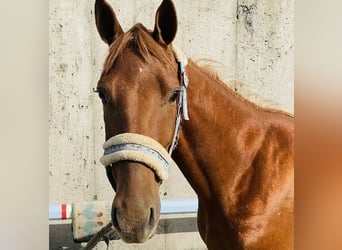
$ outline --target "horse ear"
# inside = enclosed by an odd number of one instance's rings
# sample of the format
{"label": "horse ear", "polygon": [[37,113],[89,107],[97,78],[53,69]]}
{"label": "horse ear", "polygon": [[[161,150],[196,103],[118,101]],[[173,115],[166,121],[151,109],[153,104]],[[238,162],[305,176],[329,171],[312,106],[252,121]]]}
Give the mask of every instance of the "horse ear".
{"label": "horse ear", "polygon": [[153,38],[158,42],[162,44],[167,45],[171,43],[175,37],[177,30],[177,19],[175,7],[172,1],[170,0],[163,0],[156,13],[155,20],[155,25],[153,33]]}
{"label": "horse ear", "polygon": [[121,27],[111,6],[104,0],[96,0],[95,5],[95,16],[96,26],[99,33],[103,41],[109,45],[120,35],[124,32],[123,31]]}

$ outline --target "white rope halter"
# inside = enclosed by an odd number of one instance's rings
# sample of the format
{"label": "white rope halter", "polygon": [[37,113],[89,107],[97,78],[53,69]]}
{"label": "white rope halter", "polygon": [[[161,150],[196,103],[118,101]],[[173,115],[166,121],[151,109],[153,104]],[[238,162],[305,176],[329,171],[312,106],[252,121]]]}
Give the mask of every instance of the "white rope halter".
{"label": "white rope halter", "polygon": [[177,145],[180,131],[180,126],[182,118],[182,114],[185,120],[189,120],[187,105],[187,96],[186,91],[188,84],[188,78],[185,69],[188,62],[184,53],[176,47],[174,45],[173,49],[175,57],[179,65],[179,70],[181,81],[181,89],[178,102],[178,107],[174,133],[171,144],[168,151],[158,142],[152,138],[140,134],[128,133],[119,134],[107,140],[103,146],[104,150],[104,154],[99,161],[105,166],[107,166],[122,161],[133,161],[145,164],[145,165],[153,170],[160,180],[166,180],[169,176],[168,171],[169,167],[177,166],[171,157],[171,155]]}

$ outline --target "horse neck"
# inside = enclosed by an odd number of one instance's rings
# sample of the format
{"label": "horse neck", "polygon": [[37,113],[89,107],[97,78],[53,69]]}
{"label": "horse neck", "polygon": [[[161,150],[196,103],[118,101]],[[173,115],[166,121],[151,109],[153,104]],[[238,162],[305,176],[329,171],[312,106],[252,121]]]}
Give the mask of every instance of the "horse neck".
{"label": "horse neck", "polygon": [[[180,136],[179,143],[174,154],[174,157],[181,170],[200,198],[205,199],[211,199],[213,193],[227,192],[234,187],[239,174],[240,151],[238,143],[239,132],[242,128],[245,121],[258,112],[255,107],[246,101],[239,97],[231,90],[192,63],[187,66],[187,72],[189,77],[188,98],[189,121],[182,121],[182,130]],[[218,188],[222,190],[214,190]]]}

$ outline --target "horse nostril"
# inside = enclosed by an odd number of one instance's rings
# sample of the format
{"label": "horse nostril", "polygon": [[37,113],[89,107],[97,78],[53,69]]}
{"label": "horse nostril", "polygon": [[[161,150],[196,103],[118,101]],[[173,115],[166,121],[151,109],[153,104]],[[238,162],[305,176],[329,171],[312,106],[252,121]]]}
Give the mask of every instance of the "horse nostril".
{"label": "horse nostril", "polygon": [[150,211],[149,224],[152,225],[154,225],[155,221],[155,210],[152,206],[150,209]]}
{"label": "horse nostril", "polygon": [[114,207],[112,210],[112,222],[114,227],[119,231],[120,231],[120,228],[118,223],[117,214],[117,208]]}

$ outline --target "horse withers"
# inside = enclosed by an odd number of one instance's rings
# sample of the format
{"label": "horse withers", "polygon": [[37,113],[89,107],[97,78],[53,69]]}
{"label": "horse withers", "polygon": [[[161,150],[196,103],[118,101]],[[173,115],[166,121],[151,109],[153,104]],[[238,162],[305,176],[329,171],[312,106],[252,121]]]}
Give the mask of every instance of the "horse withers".
{"label": "horse withers", "polygon": [[259,107],[236,94],[207,69],[201,67],[186,59],[172,44],[177,31],[177,21],[175,7],[171,0],[164,0],[156,12],[154,30],[149,30],[140,24],[135,24],[128,32],[123,31],[111,7],[103,0],[96,0],[95,9],[96,26],[103,41],[110,46],[97,87],[103,105],[106,139],[104,156],[101,161],[106,167],[108,178],[116,192],[112,207],[112,221],[121,238],[126,242],[144,242],[152,236],[157,226],[160,214],[159,186],[167,177],[167,168],[178,166],[198,196],[199,203],[198,218],[199,233],[209,249],[293,249],[293,229],[294,117],[284,112]]}

